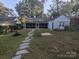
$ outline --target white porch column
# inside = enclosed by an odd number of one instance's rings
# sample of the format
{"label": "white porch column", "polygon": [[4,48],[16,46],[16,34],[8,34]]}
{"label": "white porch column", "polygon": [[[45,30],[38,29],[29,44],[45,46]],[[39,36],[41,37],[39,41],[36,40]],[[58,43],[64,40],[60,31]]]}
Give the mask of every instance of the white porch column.
{"label": "white porch column", "polygon": [[39,23],[36,23],[35,25],[36,29],[39,29]]}

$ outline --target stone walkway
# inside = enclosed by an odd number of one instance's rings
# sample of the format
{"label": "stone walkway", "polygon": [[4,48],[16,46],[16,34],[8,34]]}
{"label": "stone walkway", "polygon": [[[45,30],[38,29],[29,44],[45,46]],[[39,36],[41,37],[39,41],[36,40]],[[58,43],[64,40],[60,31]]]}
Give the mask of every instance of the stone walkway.
{"label": "stone walkway", "polygon": [[27,50],[29,47],[30,42],[33,38],[33,32],[36,30],[34,29],[28,33],[28,36],[24,39],[26,40],[23,40],[21,44],[20,44],[18,49],[15,55],[15,56],[12,57],[12,59],[22,59],[23,55],[29,53],[29,51]]}

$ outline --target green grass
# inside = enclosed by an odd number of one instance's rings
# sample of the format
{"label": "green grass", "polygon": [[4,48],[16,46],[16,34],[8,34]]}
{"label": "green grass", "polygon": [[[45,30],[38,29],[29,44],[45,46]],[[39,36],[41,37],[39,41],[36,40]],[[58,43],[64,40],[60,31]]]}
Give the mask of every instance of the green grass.
{"label": "green grass", "polygon": [[20,32],[21,35],[19,36],[15,36],[17,37],[12,36],[12,34],[5,36],[0,36],[0,59],[11,59],[12,56],[15,55],[15,51],[16,53],[18,46],[19,48],[19,44],[20,44],[22,40],[25,40],[23,39],[27,36],[28,30],[26,31],[21,32],[23,31]]}
{"label": "green grass", "polygon": [[[67,32],[63,31],[60,32],[56,31],[42,30],[37,30],[35,33],[34,38],[31,42],[30,47],[28,50],[30,51],[30,53],[26,55],[25,55],[23,59],[79,59],[79,55],[78,57],[79,53],[79,32],[77,31],[69,32],[65,31]],[[66,52],[70,52],[71,51],[78,53],[77,54],[77,56],[73,58],[74,57],[65,57],[66,53]],[[49,32],[52,33],[52,36],[41,36],[40,34],[45,32]],[[64,55],[62,57],[57,55]]]}

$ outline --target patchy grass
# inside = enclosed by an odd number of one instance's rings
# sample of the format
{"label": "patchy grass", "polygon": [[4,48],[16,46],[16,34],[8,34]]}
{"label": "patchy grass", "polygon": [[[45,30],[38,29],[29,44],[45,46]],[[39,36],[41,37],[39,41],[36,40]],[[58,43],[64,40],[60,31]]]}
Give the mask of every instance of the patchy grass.
{"label": "patchy grass", "polygon": [[[67,32],[63,31],[59,32],[60,31],[56,31],[42,30],[37,30],[35,33],[34,38],[31,43],[30,46],[30,48],[28,50],[31,52],[29,54],[25,55],[26,56],[22,59],[79,59],[79,32],[78,31],[70,32],[65,31]],[[41,36],[40,34],[45,32],[49,32],[52,33],[52,36]]]}
{"label": "patchy grass", "polygon": [[12,36],[12,34],[5,36],[0,36],[0,59],[11,59],[11,58],[15,53],[19,45],[23,39],[27,36],[28,30],[26,31],[22,31],[18,32],[22,35],[18,36]]}

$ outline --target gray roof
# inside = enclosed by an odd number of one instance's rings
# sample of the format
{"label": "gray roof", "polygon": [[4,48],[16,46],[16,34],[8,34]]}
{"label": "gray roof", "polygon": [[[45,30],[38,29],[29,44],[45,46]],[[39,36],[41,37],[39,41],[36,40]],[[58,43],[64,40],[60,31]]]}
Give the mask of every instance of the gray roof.
{"label": "gray roof", "polygon": [[47,18],[31,18],[30,20],[29,18],[27,22],[48,22],[50,20]]}
{"label": "gray roof", "polygon": [[0,25],[5,25],[3,24],[8,25],[14,25],[14,19],[17,17],[0,17]]}

